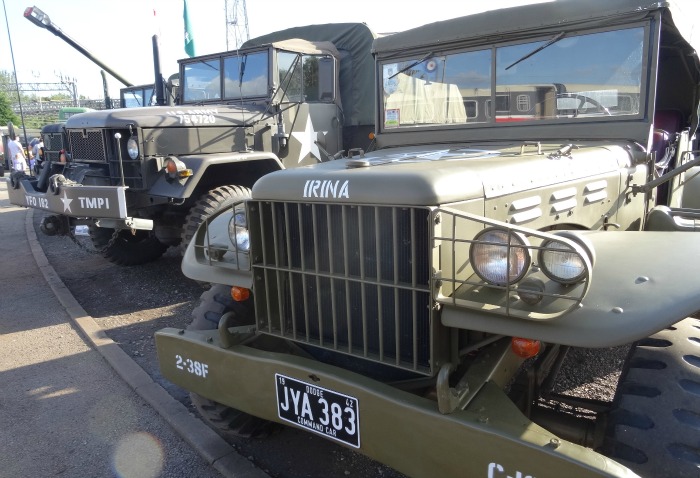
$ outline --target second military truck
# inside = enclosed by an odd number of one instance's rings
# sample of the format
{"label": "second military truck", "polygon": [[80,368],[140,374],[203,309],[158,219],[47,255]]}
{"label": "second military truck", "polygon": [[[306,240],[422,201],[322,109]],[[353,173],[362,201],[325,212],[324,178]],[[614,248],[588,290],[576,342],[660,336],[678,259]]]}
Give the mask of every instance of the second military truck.
{"label": "second military truck", "polygon": [[[216,284],[204,293],[188,330],[164,329],[155,335],[162,375],[193,393],[193,402],[208,421],[226,432],[255,436],[280,423],[313,433],[379,460],[412,477],[538,478],[612,476],[697,477],[700,460],[700,320],[685,317],[700,309],[699,247],[700,185],[696,141],[700,84],[697,27],[693,28],[690,4],[627,0],[561,0],[450,19],[374,40],[377,149],[331,162],[271,173],[257,180],[250,199],[212,219],[194,235],[182,263],[186,276]],[[563,362],[572,348],[605,348],[625,344],[630,351],[612,402],[561,392]]]}
{"label": "second military truck", "polygon": [[330,160],[341,150],[368,146],[373,125],[372,105],[360,100],[371,95],[373,79],[371,47],[375,34],[365,24],[331,24],[292,28],[247,41],[239,50],[180,60],[177,105],[97,111],[67,119],[64,130],[68,143],[63,161],[54,161],[36,178],[13,173],[9,193],[11,203],[55,213],[44,220],[41,230],[50,234],[71,234],[75,225],[87,224],[94,247],[113,263],[128,265],[142,264],[160,257],[168,247],[187,243],[201,222],[212,213],[245,196],[258,178],[272,171]]}

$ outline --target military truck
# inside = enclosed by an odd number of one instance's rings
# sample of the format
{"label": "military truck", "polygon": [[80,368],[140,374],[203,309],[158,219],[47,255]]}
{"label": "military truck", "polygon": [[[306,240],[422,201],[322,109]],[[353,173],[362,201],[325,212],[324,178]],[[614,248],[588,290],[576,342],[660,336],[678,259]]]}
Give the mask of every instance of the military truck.
{"label": "military truck", "polygon": [[94,247],[113,263],[125,265],[141,264],[159,258],[168,247],[187,242],[204,218],[245,196],[258,178],[272,171],[331,160],[338,151],[370,145],[369,133],[373,131],[373,105],[359,101],[372,93],[373,65],[370,49],[375,35],[365,24],[345,23],[290,28],[250,40],[238,50],[179,60],[179,85],[176,105],[98,111],[68,119],[63,129],[67,136],[66,163],[56,162],[37,178],[11,175],[10,202],[55,213],[45,219],[41,229],[48,234],[71,234],[75,225],[88,225]]}
{"label": "military truck", "polygon": [[[260,437],[280,423],[320,435],[415,477],[697,476],[700,438],[698,319],[687,318],[700,308],[700,248],[691,231],[698,230],[700,187],[696,139],[700,78],[697,34],[686,4],[629,0],[562,0],[481,13],[431,24],[375,40],[376,151],[361,151],[332,162],[271,173],[256,181],[250,198],[205,221],[188,246],[181,269],[190,278],[215,283],[202,297],[188,330],[165,328],[155,335],[161,371],[167,379],[187,390],[204,418],[223,432]],[[630,351],[611,402],[554,392],[565,357],[574,348],[598,349],[626,345]]]}

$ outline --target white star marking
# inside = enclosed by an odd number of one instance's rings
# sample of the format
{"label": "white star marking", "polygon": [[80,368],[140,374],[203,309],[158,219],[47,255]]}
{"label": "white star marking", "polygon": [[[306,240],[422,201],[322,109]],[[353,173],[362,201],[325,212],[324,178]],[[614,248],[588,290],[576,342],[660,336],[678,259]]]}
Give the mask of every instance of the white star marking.
{"label": "white star marking", "polygon": [[70,203],[74,200],[72,199],[68,199],[66,193],[65,189],[63,192],[63,197],[59,199],[63,202],[64,208],[64,212],[72,212],[70,205]]}
{"label": "white star marking", "polygon": [[314,131],[312,121],[310,115],[307,115],[305,129],[302,131],[292,132],[291,136],[299,142],[301,146],[299,161],[300,162],[306,158],[309,153],[318,160],[321,160],[321,155],[318,147],[315,143],[318,139],[319,134],[325,137],[329,131]]}

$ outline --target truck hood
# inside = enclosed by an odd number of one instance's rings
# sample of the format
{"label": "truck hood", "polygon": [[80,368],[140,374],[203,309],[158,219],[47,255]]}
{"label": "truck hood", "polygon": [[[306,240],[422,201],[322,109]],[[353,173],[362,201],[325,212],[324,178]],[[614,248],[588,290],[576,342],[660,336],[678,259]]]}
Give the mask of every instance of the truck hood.
{"label": "truck hood", "polygon": [[534,146],[516,143],[425,146],[385,149],[349,159],[338,160],[311,166],[279,171],[265,176],[255,183],[252,193],[253,199],[290,201],[401,205],[413,206],[440,205],[480,198],[491,198],[613,171],[630,164],[632,159],[624,143],[597,143],[589,142],[577,144],[570,154],[561,154],[562,144],[540,144],[541,152]]}
{"label": "truck hood", "polygon": [[159,128],[193,126],[201,127],[240,126],[260,120],[266,109],[266,104],[247,103],[243,105],[205,105],[158,106],[138,108],[127,108],[108,110],[103,110],[76,115],[68,119],[66,123],[66,129],[99,128],[108,128],[121,129],[133,125],[138,128]]}

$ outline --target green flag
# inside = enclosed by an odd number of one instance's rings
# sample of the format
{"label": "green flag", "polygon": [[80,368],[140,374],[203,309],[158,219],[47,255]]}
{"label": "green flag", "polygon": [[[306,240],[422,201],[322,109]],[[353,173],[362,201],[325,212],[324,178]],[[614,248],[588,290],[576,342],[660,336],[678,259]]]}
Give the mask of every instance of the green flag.
{"label": "green flag", "polygon": [[195,47],[194,40],[190,23],[188,13],[188,7],[187,0],[184,0],[184,11],[183,15],[184,19],[184,44],[185,52],[191,57],[195,57]]}

